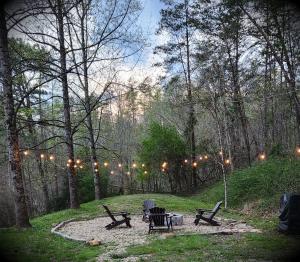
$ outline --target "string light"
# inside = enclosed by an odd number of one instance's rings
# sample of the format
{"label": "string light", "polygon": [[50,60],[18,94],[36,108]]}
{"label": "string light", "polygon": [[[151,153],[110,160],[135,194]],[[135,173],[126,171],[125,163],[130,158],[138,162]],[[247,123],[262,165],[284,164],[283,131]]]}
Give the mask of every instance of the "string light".
{"label": "string light", "polygon": [[145,167],[145,164],[143,162],[142,167]]}
{"label": "string light", "polygon": [[83,169],[83,165],[80,165],[80,169]]}
{"label": "string light", "polygon": [[96,168],[93,170],[96,172],[98,172],[98,169]]}
{"label": "string light", "polygon": [[29,150],[28,152],[27,150],[22,153],[26,156],[29,154]]}
{"label": "string light", "polygon": [[44,154],[40,154],[40,158],[43,159],[45,158],[45,155]]}
{"label": "string light", "polygon": [[94,166],[97,166],[99,164],[96,162],[94,162]]}
{"label": "string light", "polygon": [[225,164],[228,164],[226,165],[230,164],[230,159],[226,159],[225,162]]}
{"label": "string light", "polygon": [[220,152],[219,150],[219,155],[222,156],[223,154],[222,149]]}
{"label": "string light", "polygon": [[300,155],[300,147],[298,147],[300,146],[296,147],[296,154]]}
{"label": "string light", "polygon": [[77,159],[76,162],[78,164],[80,164],[81,160],[79,159]]}
{"label": "string light", "polygon": [[137,166],[136,162],[135,164],[134,162],[132,165],[133,168],[136,168]]}
{"label": "string light", "polygon": [[203,157],[201,156],[200,155],[199,160],[203,160]]}
{"label": "string light", "polygon": [[77,168],[77,165],[75,163],[74,168]]}
{"label": "string light", "polygon": [[160,170],[163,172],[165,172],[165,169],[163,168]]}
{"label": "string light", "polygon": [[130,176],[130,172],[129,171],[126,173],[129,177]]}
{"label": "string light", "polygon": [[144,171],[145,176],[148,172],[146,171]]}
{"label": "string light", "polygon": [[114,171],[111,171],[110,174],[113,175],[114,175]]}
{"label": "string light", "polygon": [[122,166],[121,162],[120,164],[119,162],[118,167],[121,168]]}
{"label": "string light", "polygon": [[104,162],[104,167],[108,167],[108,162]]}
{"label": "string light", "polygon": [[49,158],[50,160],[54,160],[54,155],[50,155]]}
{"label": "string light", "polygon": [[197,165],[197,162],[193,162],[193,166],[192,164],[193,167],[197,167],[198,163]]}
{"label": "string light", "polygon": [[72,163],[72,160],[70,159],[68,159],[68,163]]}
{"label": "string light", "polygon": [[208,159],[208,155],[205,155],[204,158],[206,161]]}
{"label": "string light", "polygon": [[263,161],[264,159],[265,161],[266,157],[265,153],[261,153],[261,155],[260,153],[258,157],[259,159],[259,160]]}
{"label": "string light", "polygon": [[188,160],[186,159],[185,158],[184,163],[188,163]]}
{"label": "string light", "polygon": [[67,167],[70,167],[70,165],[71,164],[67,163]]}
{"label": "string light", "polygon": [[166,169],[167,165],[167,162],[163,162],[162,167],[164,169]]}

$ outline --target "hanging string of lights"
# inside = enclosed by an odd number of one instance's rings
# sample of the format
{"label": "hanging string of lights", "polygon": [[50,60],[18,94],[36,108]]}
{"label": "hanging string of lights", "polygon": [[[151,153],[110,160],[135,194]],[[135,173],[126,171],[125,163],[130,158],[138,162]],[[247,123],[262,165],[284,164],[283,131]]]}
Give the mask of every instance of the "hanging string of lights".
{"label": "hanging string of lights", "polygon": [[[133,175],[140,165],[143,175],[147,175],[150,173],[146,169],[146,165],[143,163],[139,164],[133,161],[131,167],[132,172],[129,170],[125,172],[123,169],[123,166],[128,166],[118,162],[117,166],[118,168],[110,170],[110,175],[114,175],[116,173],[115,170],[118,170],[125,174],[129,176]],[[183,159],[182,163],[185,167],[190,165],[193,168],[197,168],[201,167],[201,162],[207,162],[210,158],[208,154],[203,155],[199,155],[196,160]],[[72,165],[76,169],[83,169],[84,167],[83,161],[78,158],[76,160],[68,159],[66,165],[69,169]],[[55,161],[56,159],[54,154],[40,153],[40,159],[44,161]],[[227,158],[224,158],[224,153],[222,150],[218,152],[218,155],[223,157],[224,165],[231,165],[231,159]],[[161,172],[164,173],[169,169],[169,163],[165,160],[161,165]],[[263,161],[267,159],[267,156],[265,152],[260,152],[257,156],[258,161]],[[93,164],[95,172],[98,172],[101,166],[99,162],[94,162]],[[110,166],[109,161],[103,161],[103,168],[109,168]],[[22,154],[26,157],[30,156],[30,150],[24,150]],[[296,156],[300,156],[300,146],[297,146],[295,150]]]}

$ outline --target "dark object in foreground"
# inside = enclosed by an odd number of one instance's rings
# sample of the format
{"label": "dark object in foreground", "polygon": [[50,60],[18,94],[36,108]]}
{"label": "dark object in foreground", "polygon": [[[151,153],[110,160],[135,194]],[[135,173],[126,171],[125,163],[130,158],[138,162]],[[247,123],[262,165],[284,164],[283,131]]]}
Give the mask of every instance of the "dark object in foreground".
{"label": "dark object in foreground", "polygon": [[280,207],[279,224],[278,228],[280,232],[288,233],[293,234],[300,234],[300,194],[296,194],[286,193],[281,196],[280,203]]}
{"label": "dark object in foreground", "polygon": [[158,230],[165,230],[170,231],[168,230],[173,229],[172,224],[171,216],[167,213],[165,213],[165,208],[164,208],[155,207],[150,209],[149,220],[149,233],[150,235],[151,231]]}
{"label": "dark object in foreground", "polygon": [[[130,220],[132,219],[127,216],[131,213],[126,212],[112,213],[107,206],[103,205],[104,209],[105,209],[109,216],[109,217],[114,221],[104,227],[108,230],[109,230],[124,223],[126,223],[127,227],[131,228]],[[120,220],[118,220],[114,217],[116,216],[122,216],[122,219]]]}
{"label": "dark object in foreground", "polygon": [[222,201],[219,201],[212,210],[202,209],[197,209],[198,213],[196,216],[195,222],[194,220],[195,225],[198,225],[200,220],[201,219],[205,221],[214,226],[218,226],[220,225],[217,221],[213,220],[214,217],[221,207]]}
{"label": "dark object in foreground", "polygon": [[155,204],[153,200],[145,200],[143,204],[143,216],[142,220],[146,222],[149,222],[149,219],[150,209],[155,207]]}

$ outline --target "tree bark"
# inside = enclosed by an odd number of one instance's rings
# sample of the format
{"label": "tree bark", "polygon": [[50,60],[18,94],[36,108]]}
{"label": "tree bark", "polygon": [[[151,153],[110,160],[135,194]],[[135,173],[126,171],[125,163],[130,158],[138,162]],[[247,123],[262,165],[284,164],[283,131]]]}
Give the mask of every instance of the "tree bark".
{"label": "tree bark", "polygon": [[[94,135],[92,119],[91,110],[91,103],[89,93],[88,71],[87,60],[86,38],[85,31],[85,19],[87,19],[87,11],[84,2],[82,2],[82,8],[83,14],[81,18],[81,43],[83,63],[84,83],[85,104],[87,115],[86,122],[89,134],[90,148],[90,155],[93,173],[94,173],[94,180],[95,200],[99,200],[101,196],[100,183],[100,175],[96,151],[96,145]],[[97,166],[93,165],[97,162]]]}
{"label": "tree bark", "polygon": [[13,90],[12,83],[12,72],[10,62],[8,47],[8,34],[5,17],[5,11],[2,4],[0,7],[0,51],[1,73],[1,80],[3,88],[4,107],[5,119],[5,123],[7,134],[7,141],[9,162],[9,166],[12,177],[14,190],[14,197],[16,217],[16,225],[19,227],[30,227],[31,225],[29,219],[25,196],[21,166],[21,161],[19,143],[19,135],[17,129],[16,118],[16,114],[14,104]]}
{"label": "tree bark", "polygon": [[[193,102],[192,95],[191,72],[190,65],[190,43],[188,23],[188,19],[189,15],[188,10],[188,4],[189,6],[188,0],[185,0],[185,18],[186,22],[185,29],[186,45],[187,61],[186,59],[187,67],[187,92],[187,96],[189,104],[189,109],[188,130],[188,137],[190,144],[191,155],[192,163],[194,163],[196,159],[196,155],[195,128],[195,118]],[[197,172],[195,168],[192,168],[192,183],[194,188],[198,187],[197,186]]]}
{"label": "tree bark", "polygon": [[76,173],[74,165],[75,161],[74,156],[74,150],[72,128],[71,123],[70,108],[68,88],[67,70],[66,61],[66,54],[64,38],[65,37],[64,32],[64,28],[63,5],[63,1],[57,0],[57,11],[58,33],[59,39],[60,61],[61,77],[63,96],[64,117],[65,123],[65,140],[67,147],[67,155],[71,162],[68,171],[69,190],[70,198],[70,208],[79,208],[80,206],[78,197],[77,182]]}

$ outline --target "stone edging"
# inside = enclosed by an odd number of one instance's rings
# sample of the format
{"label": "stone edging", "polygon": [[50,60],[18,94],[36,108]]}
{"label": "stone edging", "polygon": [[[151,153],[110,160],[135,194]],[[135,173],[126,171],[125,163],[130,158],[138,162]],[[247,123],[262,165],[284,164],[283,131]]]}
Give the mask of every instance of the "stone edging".
{"label": "stone edging", "polygon": [[[98,215],[100,216],[90,218],[84,217],[75,218],[60,222],[56,226],[51,229],[51,233],[55,234],[69,240],[72,240],[82,242],[86,242],[86,240],[81,238],[74,238],[67,235],[63,233],[58,231],[61,228],[67,224],[71,222],[78,221],[83,221],[90,220],[94,219],[98,217],[109,217],[106,215]],[[135,214],[130,214],[133,215],[137,215]]]}
{"label": "stone edging", "polygon": [[76,221],[76,219],[71,219],[69,220],[68,220],[61,222],[51,229],[51,233],[58,235],[66,239],[82,242],[86,242],[86,240],[78,238],[74,238],[67,235],[63,233],[58,231],[60,228],[71,222]]}

